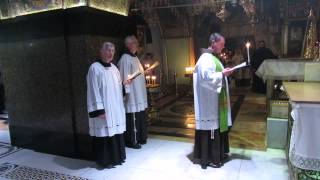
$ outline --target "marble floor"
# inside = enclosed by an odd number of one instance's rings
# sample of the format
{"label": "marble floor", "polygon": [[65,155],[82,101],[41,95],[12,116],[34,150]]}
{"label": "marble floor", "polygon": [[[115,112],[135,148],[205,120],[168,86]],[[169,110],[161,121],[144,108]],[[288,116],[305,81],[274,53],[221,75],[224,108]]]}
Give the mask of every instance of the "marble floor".
{"label": "marble floor", "polygon": [[[183,137],[194,138],[195,131],[194,106],[193,97],[189,96],[186,96],[179,98],[163,108],[159,112],[159,119],[153,119],[149,128],[149,133],[154,134],[166,135],[179,137]],[[243,101],[244,95],[231,95],[230,99],[232,108],[232,117],[236,117]]]}
{"label": "marble floor", "polygon": [[229,134],[230,142],[230,146],[240,148],[252,149],[261,150],[266,150],[266,130],[267,124],[266,120],[267,118],[266,97],[264,94],[260,94],[254,93],[245,88],[241,89],[237,89],[236,94],[246,94],[243,103],[241,104],[239,112],[236,117],[232,128]]}
{"label": "marble floor", "polygon": [[[231,89],[231,94],[230,99],[232,112],[232,116],[234,121],[233,126],[229,134],[230,144],[231,147],[240,148],[260,150],[266,150],[266,95],[253,93],[249,87],[239,87]],[[178,99],[167,106],[159,110],[159,118],[152,122],[149,128],[149,133],[179,137],[185,137],[193,139],[195,131],[194,130],[195,126],[193,100],[193,97],[187,96]]]}
{"label": "marble floor", "polygon": [[[182,179],[187,180],[255,180],[288,180],[289,178],[285,154],[284,150],[270,149],[263,151],[259,151],[236,148],[231,148],[231,160],[219,169],[209,168],[203,171],[198,164],[193,164],[191,152],[192,153],[193,144],[190,139],[184,138],[155,135],[151,135],[147,144],[140,150],[126,149],[127,155],[126,162],[121,166],[112,169],[98,170],[94,162],[67,158],[63,157],[35,152],[27,149],[16,149],[9,153],[0,156],[0,179],[18,179],[16,180],[31,179],[62,179],[67,180],[71,179],[76,180],[88,179],[97,180],[160,180]],[[5,144],[10,142],[9,134],[7,130],[0,130],[0,142]],[[0,153],[8,152],[6,150],[0,147]],[[6,145],[10,148],[10,143]]]}

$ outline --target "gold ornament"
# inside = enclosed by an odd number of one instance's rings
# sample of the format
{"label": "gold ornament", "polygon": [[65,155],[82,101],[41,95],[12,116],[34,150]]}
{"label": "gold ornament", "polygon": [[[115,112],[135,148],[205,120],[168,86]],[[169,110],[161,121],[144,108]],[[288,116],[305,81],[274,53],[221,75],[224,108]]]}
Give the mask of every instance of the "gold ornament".
{"label": "gold ornament", "polygon": [[302,52],[302,57],[307,58],[311,58],[313,59],[318,57],[318,49],[316,46],[317,40],[318,42],[317,31],[316,22],[316,18],[313,13],[313,11],[311,8],[310,13],[308,19],[305,36],[304,37]]}

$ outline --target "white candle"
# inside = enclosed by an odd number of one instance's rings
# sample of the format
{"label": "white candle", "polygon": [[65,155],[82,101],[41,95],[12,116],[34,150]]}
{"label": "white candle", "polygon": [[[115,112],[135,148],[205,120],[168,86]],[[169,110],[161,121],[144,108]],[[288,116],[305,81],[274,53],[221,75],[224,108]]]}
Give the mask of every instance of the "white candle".
{"label": "white candle", "polygon": [[152,81],[153,86],[155,84],[156,76],[153,76],[151,77]]}
{"label": "white candle", "polygon": [[249,53],[250,46],[250,42],[247,42],[246,45],[247,50],[247,54],[248,64],[250,64],[250,51]]}
{"label": "white candle", "polygon": [[187,67],[185,68],[186,74],[192,74],[194,70],[194,67]]}
{"label": "white candle", "polygon": [[150,83],[150,76],[148,75],[147,77],[146,75],[147,85],[151,84]]}

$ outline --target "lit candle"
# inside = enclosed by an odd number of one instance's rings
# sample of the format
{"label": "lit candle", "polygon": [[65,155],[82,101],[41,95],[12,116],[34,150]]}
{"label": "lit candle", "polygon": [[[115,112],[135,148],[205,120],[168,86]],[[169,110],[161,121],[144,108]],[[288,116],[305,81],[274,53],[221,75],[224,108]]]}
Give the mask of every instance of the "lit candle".
{"label": "lit candle", "polygon": [[194,67],[187,67],[185,68],[186,74],[192,74],[194,70]]}
{"label": "lit candle", "polygon": [[153,86],[155,84],[156,76],[153,76],[151,77],[152,81]]}
{"label": "lit candle", "polygon": [[147,77],[146,75],[147,85],[151,84],[150,83],[150,76],[148,75]]}
{"label": "lit candle", "polygon": [[249,53],[250,46],[250,42],[247,42],[246,45],[247,50],[247,54],[248,64],[250,64],[250,51]]}

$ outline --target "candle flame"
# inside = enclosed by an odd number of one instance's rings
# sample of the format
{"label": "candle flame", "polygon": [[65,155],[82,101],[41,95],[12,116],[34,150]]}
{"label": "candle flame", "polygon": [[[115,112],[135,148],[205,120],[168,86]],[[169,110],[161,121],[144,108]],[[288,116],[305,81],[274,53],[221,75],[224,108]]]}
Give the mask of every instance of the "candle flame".
{"label": "candle flame", "polygon": [[185,69],[186,73],[193,73],[194,69],[194,67],[186,67]]}
{"label": "candle flame", "polygon": [[251,46],[250,42],[247,42],[246,45],[247,49],[248,48]]}

